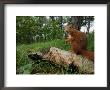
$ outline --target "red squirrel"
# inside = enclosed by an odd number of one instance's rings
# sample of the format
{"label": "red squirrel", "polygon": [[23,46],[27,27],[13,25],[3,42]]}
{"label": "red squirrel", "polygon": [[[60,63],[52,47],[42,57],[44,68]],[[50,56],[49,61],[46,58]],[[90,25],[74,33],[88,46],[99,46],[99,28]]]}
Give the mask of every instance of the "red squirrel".
{"label": "red squirrel", "polygon": [[77,55],[81,55],[87,58],[88,59],[92,60],[93,62],[94,60],[94,52],[92,51],[87,50],[87,37],[85,33],[77,30],[75,26],[76,25],[71,24],[67,24],[69,25],[65,26],[65,30],[67,33],[68,34],[67,37],[66,41],[69,41],[71,45],[71,50],[77,54]]}

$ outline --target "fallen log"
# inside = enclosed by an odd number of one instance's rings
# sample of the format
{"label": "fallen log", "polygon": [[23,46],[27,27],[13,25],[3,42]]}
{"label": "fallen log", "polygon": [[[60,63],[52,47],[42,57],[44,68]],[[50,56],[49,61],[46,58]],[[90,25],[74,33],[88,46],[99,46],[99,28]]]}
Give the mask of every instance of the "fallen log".
{"label": "fallen log", "polygon": [[38,52],[34,54],[29,54],[28,56],[32,58],[33,56],[35,60],[39,59],[48,60],[60,65],[63,65],[65,67],[70,67],[68,66],[73,65],[77,67],[80,73],[91,74],[95,73],[94,72],[94,62],[85,58],[80,55],[76,55],[74,52],[62,50],[58,48],[52,47],[51,48],[44,53],[45,52],[39,52],[41,53]]}

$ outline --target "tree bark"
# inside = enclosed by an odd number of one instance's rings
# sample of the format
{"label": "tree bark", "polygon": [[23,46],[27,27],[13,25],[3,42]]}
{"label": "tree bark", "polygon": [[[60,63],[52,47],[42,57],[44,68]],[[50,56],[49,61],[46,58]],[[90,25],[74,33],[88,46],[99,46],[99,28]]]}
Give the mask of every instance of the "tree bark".
{"label": "tree bark", "polygon": [[90,16],[89,16],[87,28],[87,33],[89,33],[90,25]]}
{"label": "tree bark", "polygon": [[71,23],[75,25],[76,27],[76,29],[80,31],[81,25],[81,16],[71,16]]}

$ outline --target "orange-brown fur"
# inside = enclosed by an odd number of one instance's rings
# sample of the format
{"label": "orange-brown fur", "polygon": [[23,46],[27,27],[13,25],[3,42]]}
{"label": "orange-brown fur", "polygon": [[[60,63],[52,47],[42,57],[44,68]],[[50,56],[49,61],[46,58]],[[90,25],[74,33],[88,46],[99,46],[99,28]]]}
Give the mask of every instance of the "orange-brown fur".
{"label": "orange-brown fur", "polygon": [[73,51],[77,54],[80,54],[86,57],[87,59],[94,60],[94,52],[90,51],[87,50],[87,37],[85,33],[83,32],[78,31],[74,25],[70,24],[71,25],[67,25],[65,28],[65,30],[68,34],[68,36],[66,40],[67,41],[69,41],[70,42],[72,51]]}

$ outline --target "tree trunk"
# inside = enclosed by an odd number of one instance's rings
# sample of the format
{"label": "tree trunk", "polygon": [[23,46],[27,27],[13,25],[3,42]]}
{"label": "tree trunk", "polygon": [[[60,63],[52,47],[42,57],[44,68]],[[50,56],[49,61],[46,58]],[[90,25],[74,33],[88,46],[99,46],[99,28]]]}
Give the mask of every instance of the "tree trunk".
{"label": "tree trunk", "polygon": [[73,24],[77,27],[75,28],[80,31],[81,25],[81,16],[71,16],[71,21],[69,22]]}
{"label": "tree trunk", "polygon": [[61,15],[60,17],[60,23],[61,31],[63,26],[62,23],[63,17]]}
{"label": "tree trunk", "polygon": [[78,29],[80,32],[81,26],[81,16],[77,16],[78,20],[77,25],[78,25]]}
{"label": "tree trunk", "polygon": [[90,18],[89,16],[87,28],[87,33],[89,33],[90,25]]}

